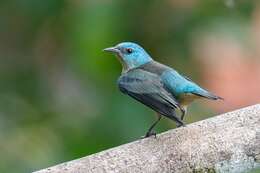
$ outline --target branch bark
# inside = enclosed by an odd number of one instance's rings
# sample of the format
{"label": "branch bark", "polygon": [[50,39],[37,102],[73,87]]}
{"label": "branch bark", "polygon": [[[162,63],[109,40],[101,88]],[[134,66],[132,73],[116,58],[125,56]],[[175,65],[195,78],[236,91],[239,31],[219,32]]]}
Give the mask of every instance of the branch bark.
{"label": "branch bark", "polygon": [[35,172],[38,173],[97,173],[118,172],[123,173],[132,172],[136,173],[151,172],[157,172],[161,173],[165,172],[184,173],[208,172],[213,173],[217,172],[232,173],[246,172],[252,169],[260,169],[260,104],[248,107],[198,122],[176,129],[165,132],[157,136],[157,138],[152,137],[140,140],[127,144],[85,157],[65,163]]}

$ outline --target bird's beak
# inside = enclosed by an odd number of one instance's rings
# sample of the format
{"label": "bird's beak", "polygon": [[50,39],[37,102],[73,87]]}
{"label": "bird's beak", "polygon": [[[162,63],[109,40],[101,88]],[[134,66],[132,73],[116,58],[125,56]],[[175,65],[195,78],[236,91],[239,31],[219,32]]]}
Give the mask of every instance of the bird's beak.
{"label": "bird's beak", "polygon": [[115,47],[111,47],[103,49],[103,51],[111,52],[115,53],[119,53],[119,49]]}

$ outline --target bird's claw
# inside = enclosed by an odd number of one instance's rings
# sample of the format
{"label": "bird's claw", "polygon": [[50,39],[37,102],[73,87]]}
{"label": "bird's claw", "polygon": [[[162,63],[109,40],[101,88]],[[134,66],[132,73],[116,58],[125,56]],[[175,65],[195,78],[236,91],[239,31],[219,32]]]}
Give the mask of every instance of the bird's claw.
{"label": "bird's claw", "polygon": [[154,136],[156,139],[156,132],[152,131],[150,131],[146,133],[145,136],[142,136],[141,139],[148,138],[146,137]]}
{"label": "bird's claw", "polygon": [[186,124],[184,123],[179,123],[175,126],[177,126],[177,128],[182,127],[186,127]]}

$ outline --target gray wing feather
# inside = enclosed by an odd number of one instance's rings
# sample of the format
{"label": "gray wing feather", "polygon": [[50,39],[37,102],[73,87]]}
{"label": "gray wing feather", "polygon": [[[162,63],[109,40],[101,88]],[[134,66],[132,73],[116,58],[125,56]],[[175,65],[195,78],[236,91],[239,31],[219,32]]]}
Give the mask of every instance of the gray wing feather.
{"label": "gray wing feather", "polygon": [[159,76],[152,74],[152,73],[140,70],[136,70],[135,72],[130,73],[126,75],[121,76],[118,82],[119,88],[123,93],[127,94],[132,97],[141,102],[147,106],[164,115],[172,115],[175,108],[180,108],[179,104],[175,98],[165,89],[163,84],[160,79]]}

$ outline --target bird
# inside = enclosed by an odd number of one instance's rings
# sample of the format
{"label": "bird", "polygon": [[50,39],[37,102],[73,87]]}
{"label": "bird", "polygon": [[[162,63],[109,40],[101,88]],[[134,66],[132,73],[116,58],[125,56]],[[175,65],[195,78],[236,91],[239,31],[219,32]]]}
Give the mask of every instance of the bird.
{"label": "bird", "polygon": [[[121,92],[135,99],[153,110],[158,114],[158,118],[149,128],[144,137],[157,136],[153,129],[160,120],[162,116],[166,117],[176,122],[177,127],[185,126],[184,117],[187,111],[187,106],[195,100],[202,98],[213,100],[224,99],[221,97],[217,96],[198,85],[189,78],[181,74],[172,68],[156,61],[138,44],[131,42],[122,42],[115,46],[103,49],[103,51],[110,52],[116,55],[122,66],[122,71],[117,81],[117,84]],[[176,111],[181,112],[180,116],[176,115]]]}

